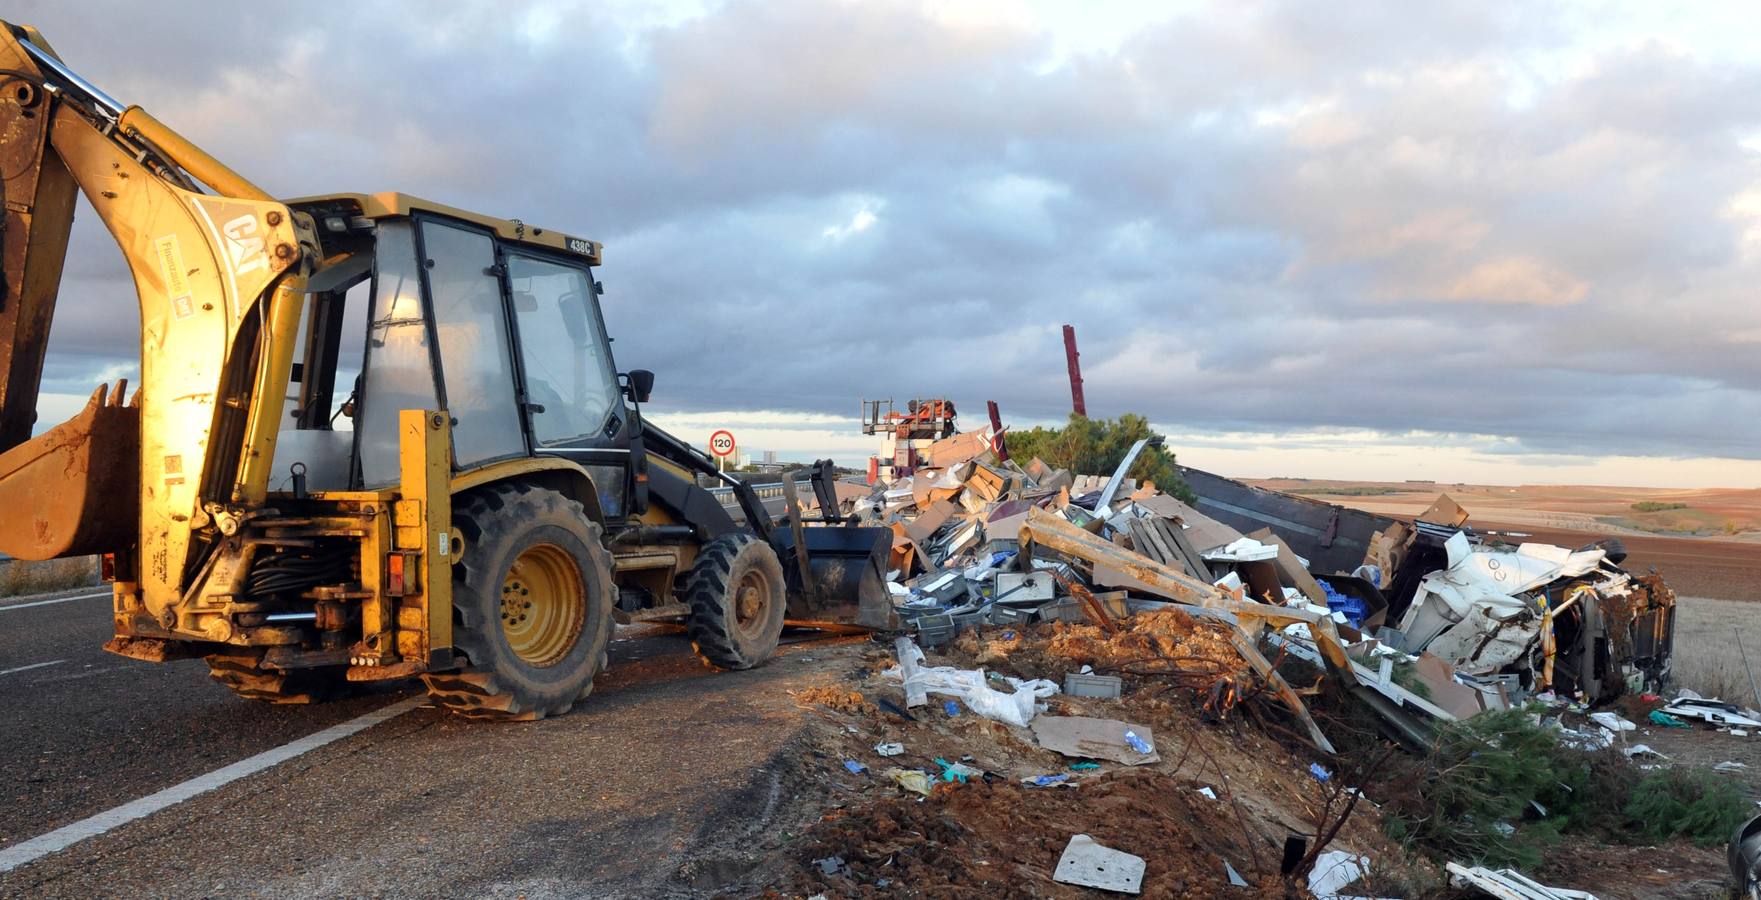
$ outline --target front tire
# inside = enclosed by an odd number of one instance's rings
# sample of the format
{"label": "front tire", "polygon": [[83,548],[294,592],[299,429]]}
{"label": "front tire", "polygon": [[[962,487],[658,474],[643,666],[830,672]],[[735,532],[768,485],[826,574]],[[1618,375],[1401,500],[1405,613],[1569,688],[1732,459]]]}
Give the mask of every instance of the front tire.
{"label": "front tire", "polygon": [[613,590],[611,558],[601,542],[599,525],[589,520],[581,505],[554,491],[521,484],[504,484],[463,497],[453,516],[465,547],[454,577],[454,645],[470,663],[461,671],[423,676],[435,702],[467,718],[527,721],[565,713],[591,692],[592,680],[603,665],[612,629]]}
{"label": "front tire", "polygon": [[696,652],[710,665],[727,670],[752,669],[769,659],[778,645],[787,607],[783,569],[772,547],[749,533],[733,532],[706,543],[687,575],[683,595],[690,609],[686,630]]}

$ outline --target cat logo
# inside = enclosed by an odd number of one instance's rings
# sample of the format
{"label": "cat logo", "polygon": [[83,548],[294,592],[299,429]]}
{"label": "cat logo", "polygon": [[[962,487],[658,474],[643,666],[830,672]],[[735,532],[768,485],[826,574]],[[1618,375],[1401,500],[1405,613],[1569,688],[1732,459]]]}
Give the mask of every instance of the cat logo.
{"label": "cat logo", "polygon": [[228,249],[235,273],[241,275],[268,266],[265,241],[259,234],[259,229],[255,216],[250,213],[228,220],[221,229],[229,245]]}

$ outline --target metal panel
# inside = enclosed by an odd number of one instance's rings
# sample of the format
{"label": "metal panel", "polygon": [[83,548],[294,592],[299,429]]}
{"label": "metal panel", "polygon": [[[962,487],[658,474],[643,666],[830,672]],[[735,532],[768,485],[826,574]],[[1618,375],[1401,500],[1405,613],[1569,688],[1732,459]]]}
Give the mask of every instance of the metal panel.
{"label": "metal panel", "polygon": [[1196,509],[1246,534],[1269,526],[1294,552],[1308,560],[1311,572],[1352,572],[1362,562],[1372,535],[1394,523],[1394,519],[1262,488],[1183,466],[1182,475],[1197,497]]}

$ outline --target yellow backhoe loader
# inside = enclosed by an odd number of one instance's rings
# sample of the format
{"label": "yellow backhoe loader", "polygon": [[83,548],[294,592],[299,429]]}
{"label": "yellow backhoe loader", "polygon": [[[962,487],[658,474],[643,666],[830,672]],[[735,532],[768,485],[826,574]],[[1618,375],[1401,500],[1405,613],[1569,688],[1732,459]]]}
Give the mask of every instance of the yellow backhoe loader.
{"label": "yellow backhoe loader", "polygon": [[[420,677],[438,702],[468,717],[528,719],[563,713],[591,690],[616,619],[676,613],[705,661],[734,670],[760,664],[774,652],[784,621],[892,624],[880,569],[891,541],[887,530],[855,527],[838,517],[829,464],[815,468],[820,518],[793,517],[775,522],[750,487],[728,479],[742,522],[699,480],[717,477],[710,457],[641,420],[653,373],[616,370],[598,302],[601,244],[518,220],[483,216],[398,193],[334,194],[278,201],[141,109],[118,102],[67,67],[34,28],[0,23],[0,168],[5,204],[0,251],[0,550],[25,559],[101,554],[114,591],[114,652],[145,661],[202,657],[217,680],[247,698],[310,703],[361,682]],[[76,418],[33,435],[38,388],[78,190],[88,199],[124,253],[139,293],[141,390],[100,387]]]}

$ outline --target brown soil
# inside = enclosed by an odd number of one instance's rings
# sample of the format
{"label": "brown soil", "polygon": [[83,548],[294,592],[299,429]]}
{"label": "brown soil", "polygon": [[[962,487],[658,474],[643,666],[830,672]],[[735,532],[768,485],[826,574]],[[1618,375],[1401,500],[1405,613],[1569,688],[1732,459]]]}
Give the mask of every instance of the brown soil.
{"label": "brown soil", "polygon": [[[1464,898],[1471,895],[1448,887],[1440,869],[1386,837],[1382,804],[1396,801],[1405,762],[1365,727],[1367,712],[1329,690],[1309,697],[1310,709],[1332,737],[1356,748],[1343,757],[1326,757],[1301,743],[1283,709],[1252,685],[1233,649],[1203,621],[1168,610],[1130,617],[1112,637],[1095,626],[1059,624],[963,633],[953,644],[928,654],[927,663],[1056,680],[1086,664],[1123,676],[1120,700],[1052,696],[1046,714],[1119,719],[1152,727],[1160,761],[1135,768],[1102,761],[1095,769],[1038,747],[1030,731],[981,718],[963,707],[950,717],[939,695],[905,715],[900,684],[882,674],[895,663],[890,647],[873,644],[841,684],[823,684],[797,692],[796,701],[815,708],[793,775],[798,793],[822,798],[823,815],[779,845],[770,875],[745,886],[777,896],[878,897],[1076,897],[1096,894],[1051,879],[1070,836],[1084,832],[1104,846],[1141,856],[1146,864],[1142,897],[1210,897],[1231,895],[1226,863],[1250,883],[1243,896],[1306,897],[1306,876],[1281,876],[1283,844],[1294,835],[1310,842],[1339,818],[1356,787],[1365,792],[1326,847],[1368,856],[1371,876],[1348,895]],[[1604,898],[1717,896],[1725,875],[1719,853],[1678,842],[1656,847],[1609,845],[1573,835],[1550,847],[1542,867],[1528,874],[1547,884],[1591,891]],[[1745,759],[1761,774],[1761,735],[1747,740],[1704,730],[1669,732],[1652,728],[1627,736],[1692,764]],[[908,792],[883,773],[894,767],[940,775],[954,761],[982,772],[965,783],[938,780],[927,798]],[[1244,699],[1217,714],[1207,708],[1208,686],[1224,678],[1247,688]],[[1067,787],[1030,787],[1021,780],[1050,773],[1068,776]],[[884,741],[903,744],[903,754],[883,758],[873,748]],[[1309,775],[1315,761],[1332,773],[1326,784]],[[1642,720],[1643,706],[1619,711]]]}
{"label": "brown soil", "polygon": [[1580,838],[1568,838],[1549,848],[1543,870],[1530,876],[1552,886],[1568,885],[1592,893],[1602,900],[1700,900],[1725,897],[1728,879],[1723,850],[1700,848],[1680,841],[1660,846],[1623,846],[1602,844]]}
{"label": "brown soil", "polygon": [[[805,893],[827,892],[846,897],[880,896],[909,889],[916,896],[952,898],[1014,896],[1069,897],[1092,896],[1091,890],[1055,883],[1051,877],[1071,834],[1086,833],[1103,845],[1145,858],[1144,897],[1208,898],[1226,895],[1231,886],[1221,861],[1230,859],[1245,878],[1253,865],[1241,830],[1227,806],[1198,794],[1192,781],[1156,771],[1125,771],[1096,778],[1075,789],[1033,788],[1002,780],[939,788],[937,795],[924,802],[894,796],[833,814],[816,826],[800,852],[803,865],[792,887]],[[1258,876],[1255,896],[1307,896],[1285,889],[1274,872]],[[834,855],[845,860],[849,874],[825,875],[813,861]]]}
{"label": "brown soil", "polygon": [[[815,732],[824,794],[841,800],[790,849],[790,866],[769,885],[792,895],[974,897],[1011,896],[1076,897],[1091,892],[1052,881],[1051,875],[1071,835],[1085,832],[1102,844],[1146,859],[1143,896],[1210,897],[1229,893],[1226,862],[1252,885],[1252,896],[1305,896],[1302,877],[1287,882],[1279,873],[1284,841],[1293,834],[1312,838],[1321,823],[1336,821],[1349,799],[1344,786],[1367,780],[1349,761],[1321,760],[1336,776],[1326,785],[1307,771],[1318,754],[1248,721],[1247,715],[1274,723],[1283,715],[1270,700],[1249,698],[1219,719],[1202,711],[1200,682],[1240,668],[1240,660],[1220,637],[1177,611],[1132,617],[1123,633],[1110,639],[1090,625],[1043,625],[1031,631],[968,633],[927,662],[1029,677],[1058,678],[1086,663],[1101,669],[1157,656],[1180,657],[1183,674],[1142,676],[1122,668],[1126,693],[1120,701],[1053,696],[1048,714],[1122,719],[1151,726],[1160,762],[1133,768],[1103,761],[1098,769],[1071,769],[1072,760],[1038,747],[1029,731],[978,717],[966,709],[948,717],[938,695],[905,719],[891,712],[843,712],[821,705]],[[1367,854],[1372,859],[1372,888],[1395,890],[1414,883],[1436,884],[1436,873],[1385,837],[1374,805],[1358,803],[1329,847]],[[983,770],[967,784],[939,782],[928,799],[904,791],[881,773],[893,766],[941,773],[937,758]],[[893,664],[892,653],[876,647],[852,676],[866,703],[903,705],[899,684],[878,674]],[[1020,779],[1043,774],[1066,774],[1075,787],[1030,787]],[[880,757],[875,743],[902,742],[904,755]],[[843,861],[828,875],[816,861],[834,857]],[[869,771],[851,774],[843,761],[861,762]]]}
{"label": "brown soil", "polygon": [[830,685],[814,685],[790,693],[799,705],[806,706],[820,705],[845,713],[872,715],[878,710],[872,704],[868,703],[860,692]]}

